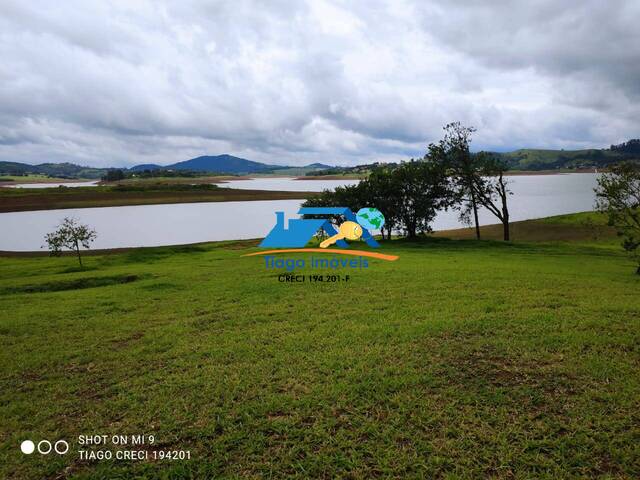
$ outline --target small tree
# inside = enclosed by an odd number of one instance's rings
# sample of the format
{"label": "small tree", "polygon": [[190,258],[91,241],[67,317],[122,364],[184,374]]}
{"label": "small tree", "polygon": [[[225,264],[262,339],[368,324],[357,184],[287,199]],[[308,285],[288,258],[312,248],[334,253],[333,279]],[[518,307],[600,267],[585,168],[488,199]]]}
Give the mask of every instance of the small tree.
{"label": "small tree", "polygon": [[89,249],[90,243],[94,241],[97,236],[96,231],[85,225],[81,225],[78,221],[72,218],[65,217],[62,222],[54,232],[46,234],[45,239],[51,255],[55,256],[59,256],[64,249],[74,250],[77,254],[77,258],[81,268],[83,267],[80,246]]}
{"label": "small tree", "polygon": [[477,156],[477,160],[480,175],[474,179],[474,187],[475,195],[479,204],[483,206],[499,219],[503,225],[503,238],[505,242],[510,240],[510,223],[507,198],[511,193],[508,187],[508,183],[503,174],[508,170],[506,163],[489,154],[481,152]]}
{"label": "small tree", "polygon": [[612,167],[611,171],[602,175],[598,180],[598,185],[595,190],[597,196],[596,207],[602,212],[608,215],[609,224],[617,229],[619,235],[623,237],[623,247],[638,259],[639,265],[636,273],[640,274],[640,256],[638,252],[640,245],[640,167],[629,163],[624,163]]}
{"label": "small tree", "polygon": [[[462,219],[467,219],[472,213],[475,227],[476,238],[480,240],[480,228],[478,214],[478,207],[479,201],[477,192],[473,185],[480,179],[480,165],[478,165],[478,156],[472,155],[469,148],[472,134],[477,130],[473,127],[465,127],[459,122],[454,122],[444,126],[445,134],[444,139],[439,143],[440,151],[444,156],[449,168],[459,198],[463,205]],[[429,148],[431,154],[436,153],[438,149]]]}
{"label": "small tree", "polygon": [[124,172],[120,169],[109,169],[106,174],[101,177],[101,180],[110,182],[119,181],[125,179],[125,176]]}

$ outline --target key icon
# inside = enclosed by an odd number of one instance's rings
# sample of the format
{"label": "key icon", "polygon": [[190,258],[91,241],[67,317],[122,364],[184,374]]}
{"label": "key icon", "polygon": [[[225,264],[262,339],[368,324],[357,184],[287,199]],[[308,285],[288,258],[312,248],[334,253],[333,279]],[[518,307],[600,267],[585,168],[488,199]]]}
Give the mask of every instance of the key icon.
{"label": "key icon", "polygon": [[326,248],[333,244],[339,240],[345,239],[350,240],[355,240],[359,239],[362,235],[363,231],[361,226],[357,223],[352,221],[345,221],[340,225],[338,233],[321,242],[319,246],[322,248]]}

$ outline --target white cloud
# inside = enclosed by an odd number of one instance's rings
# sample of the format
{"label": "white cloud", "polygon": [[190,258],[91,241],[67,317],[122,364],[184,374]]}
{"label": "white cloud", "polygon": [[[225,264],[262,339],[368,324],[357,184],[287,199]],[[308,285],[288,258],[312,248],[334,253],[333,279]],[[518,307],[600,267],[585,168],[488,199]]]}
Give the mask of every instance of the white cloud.
{"label": "white cloud", "polygon": [[35,162],[70,161],[93,165],[129,165],[152,162],[171,163],[202,154],[229,153],[271,163],[299,165],[314,162],[354,164],[422,155],[426,145],[440,137],[442,124],[457,120],[478,127],[474,147],[505,149],[525,147],[567,148],[601,146],[639,135],[640,110],[636,103],[640,92],[640,38],[633,22],[640,12],[637,1],[589,2],[467,2],[374,0],[365,2],[328,1],[114,2],[69,1],[52,8],[48,2],[3,1],[0,10],[0,160]]}

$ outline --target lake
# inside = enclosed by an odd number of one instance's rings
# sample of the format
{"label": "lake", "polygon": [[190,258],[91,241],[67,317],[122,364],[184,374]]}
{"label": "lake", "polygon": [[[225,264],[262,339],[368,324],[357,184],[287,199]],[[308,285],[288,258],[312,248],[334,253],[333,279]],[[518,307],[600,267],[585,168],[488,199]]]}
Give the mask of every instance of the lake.
{"label": "lake", "polygon": [[[302,201],[296,200],[171,204],[4,213],[0,214],[0,250],[13,251],[39,251],[44,243],[44,235],[52,230],[66,216],[74,217],[94,228],[99,234],[92,248],[112,248],[185,244],[210,241],[257,238],[265,237],[275,222],[275,211],[283,210],[287,218],[294,217]],[[509,197],[510,214],[513,221],[592,210],[595,200],[594,189],[598,174],[572,174],[517,176],[509,177],[514,195]],[[335,182],[357,182],[345,180],[297,180],[281,178],[261,178],[253,180],[232,181],[234,188],[244,188],[278,190],[298,190],[319,191],[325,188],[335,188]],[[461,227],[455,211],[440,212],[433,224],[435,231]],[[480,211],[481,224],[500,223],[489,212]]]}

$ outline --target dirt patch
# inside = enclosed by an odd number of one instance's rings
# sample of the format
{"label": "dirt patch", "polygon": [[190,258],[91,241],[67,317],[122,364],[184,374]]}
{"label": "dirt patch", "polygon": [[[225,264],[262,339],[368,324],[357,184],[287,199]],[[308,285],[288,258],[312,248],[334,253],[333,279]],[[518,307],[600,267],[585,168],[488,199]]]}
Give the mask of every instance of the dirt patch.
{"label": "dirt patch", "polygon": [[574,374],[565,370],[562,358],[542,358],[530,359],[506,354],[489,345],[485,345],[470,350],[462,349],[447,360],[446,375],[451,381],[469,388],[493,388],[510,390],[527,389],[537,391],[546,398],[554,398],[571,396],[579,394],[586,386]]}

